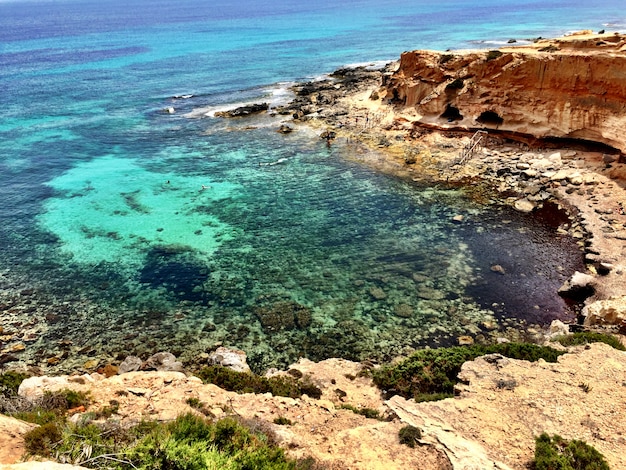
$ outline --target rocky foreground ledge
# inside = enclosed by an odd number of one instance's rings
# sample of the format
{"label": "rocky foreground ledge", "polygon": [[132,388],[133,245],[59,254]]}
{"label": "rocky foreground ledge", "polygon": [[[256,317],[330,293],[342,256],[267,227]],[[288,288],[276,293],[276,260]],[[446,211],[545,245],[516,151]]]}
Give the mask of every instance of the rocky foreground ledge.
{"label": "rocky foreground ledge", "polygon": [[[313,457],[327,469],[395,469],[418,468],[422,470],[465,469],[525,469],[534,452],[534,438],[543,432],[558,434],[567,439],[582,439],[600,451],[613,469],[626,468],[626,422],[623,418],[623,406],[626,401],[626,353],[600,343],[572,348],[555,363],[519,361],[493,355],[465,363],[459,376],[464,384],[457,387],[458,397],[435,402],[417,403],[395,396],[386,401],[368,377],[361,374],[363,364],[333,358],[317,363],[302,359],[289,370],[309,377],[322,391],[321,398],[290,398],[229,392],[181,372],[130,372],[109,377],[99,374],[31,378],[21,383],[20,396],[37,397],[45,392],[67,388],[88,393],[91,398],[89,408],[78,410],[71,419],[76,422],[108,406],[113,398],[119,405],[115,414],[107,419],[126,424],[136,423],[142,419],[172,420],[179,414],[198,411],[189,405],[189,398],[200,400],[217,419],[234,414],[273,432],[281,446],[293,457]],[[5,469],[54,468],[30,463],[11,466],[23,453],[22,435],[33,426],[0,415],[0,461]],[[423,431],[419,444],[414,449],[400,444],[397,432],[408,423]],[[381,421],[356,414],[343,405],[350,405],[356,409],[374,409],[391,420]],[[286,418],[292,424],[278,425],[273,422],[278,417]]]}

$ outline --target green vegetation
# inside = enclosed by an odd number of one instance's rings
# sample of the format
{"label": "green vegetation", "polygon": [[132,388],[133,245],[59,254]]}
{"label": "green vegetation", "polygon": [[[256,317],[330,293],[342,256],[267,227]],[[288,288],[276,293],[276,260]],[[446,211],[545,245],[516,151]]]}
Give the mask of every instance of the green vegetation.
{"label": "green vegetation", "polygon": [[486,59],[488,60],[486,61],[491,61],[496,59],[502,56],[503,54],[501,51],[497,50],[491,50],[489,51],[488,51]]}
{"label": "green vegetation", "polygon": [[545,433],[536,438],[535,458],[532,464],[534,470],[609,470],[609,467],[603,456],[593,447],[580,440],[574,440],[568,441],[563,439],[557,435],[551,437]]}
{"label": "green vegetation", "polygon": [[130,429],[93,424],[73,425],[51,423],[29,432],[26,436],[27,449],[30,454],[48,457],[55,454],[58,460],[95,468],[112,468],[121,470],[140,469],[169,469],[192,470],[199,469],[251,470],[255,469],[284,470],[312,468],[315,463],[309,459],[301,463],[288,459],[282,450],[265,434],[253,431],[233,418],[226,418],[213,423],[192,413],[178,416],[175,421],[165,424],[153,422],[144,422]]}
{"label": "green vegetation", "polygon": [[25,421],[41,425],[57,421],[65,416],[68,410],[81,406],[87,405],[90,401],[86,393],[65,389],[54,392],[46,391],[42,397],[30,400],[18,396],[6,397],[0,397],[0,412]]}
{"label": "green vegetation", "polygon": [[317,399],[321,397],[321,390],[311,382],[309,378],[304,377],[298,380],[290,376],[277,376],[268,378],[247,372],[237,372],[225,367],[219,366],[210,366],[202,369],[197,373],[198,377],[202,379],[204,383],[212,383],[226,390],[241,393],[270,393],[275,396],[281,396],[295,398],[299,397],[304,394]]}
{"label": "green vegetation", "polygon": [[280,416],[273,420],[274,424],[281,425],[292,425],[293,423],[292,421],[287,418]]}
{"label": "green vegetation", "polygon": [[400,443],[406,445],[411,448],[414,448],[416,444],[422,436],[421,430],[418,428],[411,425],[403,426],[399,431],[399,437]]}
{"label": "green vegetation", "polygon": [[366,407],[364,408],[358,408],[352,405],[348,404],[343,404],[338,408],[349,410],[355,413],[363,416],[370,419],[385,420],[381,416],[378,410]]}
{"label": "green vegetation", "polygon": [[572,334],[560,336],[554,339],[562,345],[568,347],[568,346],[583,345],[591,343],[600,342],[607,344],[618,350],[626,351],[626,347],[615,336],[607,334],[594,332],[580,332]]}
{"label": "green vegetation", "polygon": [[448,62],[454,58],[454,55],[452,54],[442,54],[440,57],[439,61],[440,65],[442,65]]}
{"label": "green vegetation", "polygon": [[447,398],[453,396],[455,384],[463,363],[487,354],[500,354],[510,358],[534,361],[541,359],[554,363],[558,357],[565,353],[552,348],[526,343],[505,343],[492,345],[474,345],[466,347],[456,347],[420,350],[396,365],[383,367],[373,371],[373,379],[375,384],[389,395],[397,394],[407,398],[413,398],[417,401],[429,401]]}
{"label": "green vegetation", "polygon": [[24,379],[28,378],[28,375],[22,373],[11,371],[7,371],[7,372],[0,374],[0,397],[5,397],[7,398],[17,396],[19,386]]}

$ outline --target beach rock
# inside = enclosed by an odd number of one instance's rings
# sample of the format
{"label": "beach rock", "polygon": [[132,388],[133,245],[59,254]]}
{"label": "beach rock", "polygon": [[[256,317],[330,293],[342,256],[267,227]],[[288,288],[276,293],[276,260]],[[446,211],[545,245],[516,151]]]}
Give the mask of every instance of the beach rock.
{"label": "beach rock", "polygon": [[160,352],[155,354],[148,358],[142,366],[142,370],[150,370],[174,372],[184,372],[183,364],[181,362],[177,361],[175,356],[168,352]]}
{"label": "beach rock", "polygon": [[279,133],[284,134],[288,134],[292,132],[293,132],[294,129],[291,127],[287,125],[281,125],[277,131]]}
{"label": "beach rock", "polygon": [[140,370],[143,363],[141,359],[135,356],[127,356],[122,363],[118,366],[118,374],[123,374]]}
{"label": "beach rock", "polygon": [[452,217],[452,221],[455,223],[459,224],[463,222],[464,218],[464,216],[462,215],[456,215]]}
{"label": "beach rock", "polygon": [[247,356],[245,352],[241,350],[227,348],[225,347],[219,347],[209,355],[208,362],[209,365],[217,365],[229,368],[238,372],[250,372],[250,368],[247,363]]}
{"label": "beach rock", "polygon": [[514,206],[515,209],[521,212],[527,213],[531,212],[535,209],[536,205],[527,198],[522,198],[524,199],[519,199],[515,201]]}
{"label": "beach rock", "polygon": [[599,325],[620,325],[626,323],[626,296],[624,297],[620,297],[596,301],[584,307],[581,314],[585,317],[584,325],[588,326]]}
{"label": "beach rock", "polygon": [[596,281],[593,276],[576,271],[558,290],[558,294],[564,297],[571,298],[575,300],[583,300],[594,294]]}

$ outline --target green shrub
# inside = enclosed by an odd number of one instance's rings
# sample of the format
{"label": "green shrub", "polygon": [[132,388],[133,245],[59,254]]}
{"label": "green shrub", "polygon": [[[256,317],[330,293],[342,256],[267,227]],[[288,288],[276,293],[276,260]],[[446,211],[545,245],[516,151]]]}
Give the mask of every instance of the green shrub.
{"label": "green shrub", "polygon": [[494,60],[502,56],[503,54],[501,51],[497,50],[491,50],[489,51],[488,51],[486,59],[489,61]]}
{"label": "green shrub", "polygon": [[358,408],[352,405],[348,404],[342,404],[339,409],[346,409],[370,419],[382,420],[381,416],[378,410],[373,409],[365,407],[366,408]]}
{"label": "green shrub", "polygon": [[7,371],[7,372],[0,374],[0,395],[8,398],[17,396],[18,389],[21,383],[24,379],[28,378],[28,375],[22,373],[11,371]]}
{"label": "green shrub", "polygon": [[448,62],[454,58],[454,55],[452,54],[443,54],[440,56],[439,63],[442,65]]}
{"label": "green shrub", "polygon": [[280,416],[273,420],[274,424],[281,425],[292,425],[293,423],[292,421],[287,418]]}
{"label": "green shrub", "polygon": [[414,448],[416,444],[422,436],[421,430],[418,428],[411,425],[403,426],[399,431],[399,437],[400,443],[406,445],[411,448]]}
{"label": "green shrub", "polygon": [[532,466],[535,470],[609,470],[609,467],[601,453],[600,453],[593,447],[580,440],[574,440],[568,441],[555,434],[552,438],[545,432],[536,438],[535,456]]}
{"label": "green shrub", "polygon": [[237,372],[225,367],[219,366],[209,366],[200,370],[197,375],[206,383],[212,383],[226,390],[241,393],[270,393],[275,396],[282,396],[286,397],[297,398],[304,394],[306,394],[313,398],[321,398],[321,390],[317,387],[306,377],[300,380],[297,380],[290,376],[277,376],[268,378],[247,372]]}
{"label": "green shrub", "polygon": [[491,345],[474,345],[466,347],[456,347],[420,350],[396,365],[383,367],[373,371],[373,382],[388,395],[398,394],[406,398],[413,398],[417,401],[426,401],[445,398],[453,396],[458,374],[463,363],[483,355],[496,353],[511,358],[535,361],[541,358],[549,362],[554,362],[563,352],[550,348],[527,343],[506,343]]}
{"label": "green shrub", "polygon": [[52,453],[52,451],[61,439],[62,435],[57,424],[52,421],[31,430],[24,435],[24,442],[26,451],[32,455],[37,455],[45,457],[49,457]]}
{"label": "green shrub", "polygon": [[556,337],[554,340],[567,347],[567,346],[582,345],[591,343],[600,342],[607,344],[618,350],[626,351],[626,347],[615,336],[607,334],[595,332],[578,332],[573,334]]}
{"label": "green shrub", "polygon": [[198,469],[251,470],[260,469],[289,470],[303,467],[291,460],[286,458],[282,449],[270,443],[266,434],[253,431],[233,418],[227,418],[214,423],[190,413],[179,417],[171,423],[143,422],[131,429],[94,424],[78,425],[68,425],[64,423],[49,423],[26,434],[27,449],[31,454],[49,457],[55,454],[60,461],[100,468],[114,468],[122,470],[140,469],[147,470],[194,470]]}

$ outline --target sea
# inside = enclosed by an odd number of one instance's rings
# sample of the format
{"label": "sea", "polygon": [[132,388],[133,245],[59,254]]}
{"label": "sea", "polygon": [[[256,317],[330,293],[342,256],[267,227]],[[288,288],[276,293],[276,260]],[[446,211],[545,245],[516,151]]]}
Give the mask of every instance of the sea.
{"label": "sea", "polygon": [[[461,336],[480,341],[522,337],[558,319],[573,322],[577,313],[554,292],[582,263],[582,254],[575,241],[558,234],[554,217],[519,214],[504,205],[472,197],[464,187],[428,186],[378,171],[356,157],[369,150],[339,141],[328,147],[315,130],[300,125],[289,136],[275,132],[287,117],[266,115],[245,119],[223,119],[214,113],[250,103],[267,102],[272,108],[290,101],[294,83],[321,79],[337,68],[355,65],[377,67],[398,59],[403,50],[496,48],[514,38],[520,42],[584,29],[618,31],[626,29],[623,0],[440,0],[378,0],[314,1],[274,0],[0,0],[0,366],[48,372],[91,371],[134,354],[142,358],[166,350],[189,363],[200,363],[219,345],[244,350],[254,371],[286,366],[302,357],[319,361],[331,357],[384,362],[422,347],[456,344]],[[453,215],[464,215],[463,224],[452,223]],[[490,268],[500,264],[505,275]]]}

